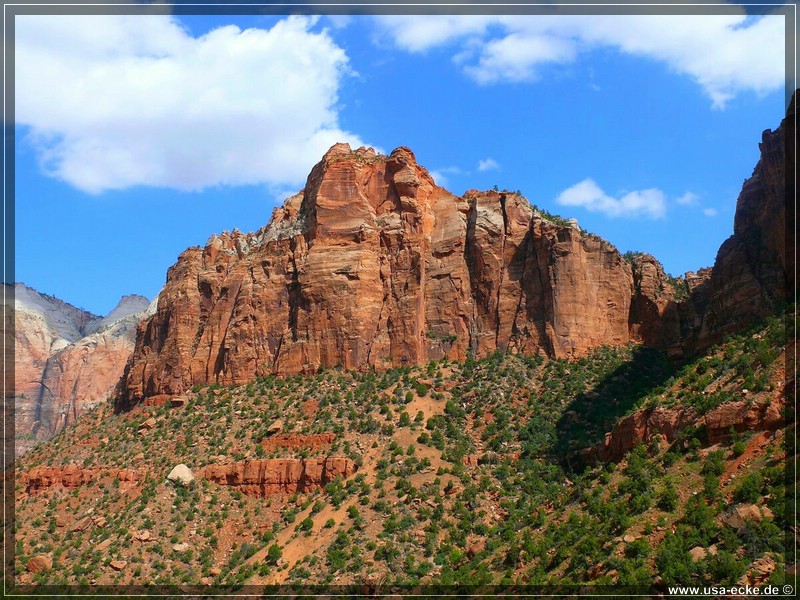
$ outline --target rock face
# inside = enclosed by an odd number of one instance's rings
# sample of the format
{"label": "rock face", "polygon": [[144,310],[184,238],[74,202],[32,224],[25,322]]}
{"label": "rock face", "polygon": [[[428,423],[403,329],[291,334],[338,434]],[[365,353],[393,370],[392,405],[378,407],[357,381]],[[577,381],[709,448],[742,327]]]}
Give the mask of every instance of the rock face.
{"label": "rock face", "polygon": [[73,488],[83,485],[92,481],[98,474],[97,469],[85,468],[73,464],[62,467],[39,467],[20,473],[18,480],[25,488],[28,495],[34,495],[48,489],[56,487]]}
{"label": "rock face", "polygon": [[681,431],[688,426],[704,427],[709,445],[730,439],[731,429],[738,432],[749,431],[770,431],[778,429],[786,423],[782,411],[787,404],[785,397],[779,395],[774,398],[761,398],[750,402],[743,400],[725,403],[700,416],[692,407],[677,407],[673,408],[655,407],[639,410],[619,421],[612,431],[606,434],[602,443],[581,453],[583,459],[589,463],[599,460],[603,462],[618,461],[628,452],[641,443],[648,443],[655,435],[662,435],[667,442],[673,442]]}
{"label": "rock face", "polygon": [[[630,320],[632,336],[646,344],[652,346],[667,348],[680,341],[681,317],[678,310],[678,292],[670,281],[661,264],[649,254],[637,254],[631,258],[634,288],[634,293],[631,305]],[[684,292],[688,297],[688,284],[684,278],[678,285],[684,286]]]}
{"label": "rock face", "polygon": [[149,302],[141,296],[125,296],[107,317],[100,317],[72,306],[56,298],[39,293],[23,284],[16,284],[13,289],[6,288],[7,298],[13,298],[14,304],[7,314],[4,333],[9,339],[13,331],[14,363],[14,390],[16,449],[18,455],[61,430],[87,409],[107,398],[119,379],[133,348],[137,323],[145,316]]}
{"label": "rock face", "polygon": [[208,465],[201,472],[202,477],[219,485],[236,486],[239,491],[250,495],[265,496],[279,494],[305,493],[321,488],[338,477],[345,478],[356,472],[356,465],[346,457],[328,457],[315,459],[266,459],[219,465]]}
{"label": "rock face", "polygon": [[761,157],[751,177],[745,181],[737,202],[733,235],[724,242],[718,252],[712,271],[707,293],[707,305],[702,318],[702,326],[695,340],[690,340],[696,348],[704,348],[719,341],[723,336],[739,330],[774,312],[777,306],[787,299],[787,293],[795,290],[794,269],[794,239],[786,224],[793,223],[795,218],[793,205],[795,178],[794,174],[796,150],[795,104],[798,96],[795,92],[785,119],[776,131],[765,130],[760,145]]}
{"label": "rock face", "polygon": [[251,235],[236,231],[212,237],[204,248],[188,248],[170,270],[154,316],[141,326],[134,353],[120,390],[124,406],[157,394],[179,394],[192,386],[212,382],[238,385],[261,375],[312,372],[320,367],[383,368],[447,357],[463,361],[471,350],[480,356],[501,348],[559,356],[576,356],[599,344],[622,344],[630,340],[630,310],[633,288],[631,267],[610,244],[571,225],[552,222],[516,193],[471,191],[461,199],[439,187],[406,147],[385,156],[340,144],[333,147],[310,173],[305,189],[276,210],[268,226]]}
{"label": "rock face", "polygon": [[479,357],[500,349],[562,357],[577,356],[594,347],[639,341],[669,350],[674,355],[692,353],[771,312],[786,290],[789,261],[783,231],[789,171],[793,169],[794,143],[786,119],[777,132],[764,132],[761,160],[739,196],[733,236],[721,246],[714,268],[672,280],[654,258],[643,254],[626,261],[612,245],[580,230],[576,223],[546,216],[515,193],[471,190],[460,198],[437,186],[409,149],[400,147],[387,156],[341,144],[334,145],[311,171],[304,189],[275,211],[268,225],[252,235],[235,231],[212,237],[205,246],[187,249],[170,269],[155,315],[140,327],[134,352],[118,391],[120,410],[153,396],[176,394],[203,383],[242,384],[262,375],[308,373],[322,367],[383,368],[444,358],[463,360],[470,352]]}

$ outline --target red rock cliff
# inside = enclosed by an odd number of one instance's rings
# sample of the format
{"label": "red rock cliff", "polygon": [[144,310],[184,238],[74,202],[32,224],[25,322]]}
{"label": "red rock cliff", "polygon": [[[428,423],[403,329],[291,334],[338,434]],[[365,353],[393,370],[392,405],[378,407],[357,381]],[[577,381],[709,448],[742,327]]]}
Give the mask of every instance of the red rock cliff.
{"label": "red rock cliff", "polygon": [[656,260],[644,254],[628,262],[606,241],[546,217],[514,193],[470,191],[460,198],[437,186],[409,149],[400,147],[387,156],[341,144],[334,145],[310,173],[305,189],[274,211],[270,224],[254,234],[228,233],[212,237],[204,248],[187,249],[169,271],[156,314],[140,327],[134,352],[118,391],[121,409],[153,395],[181,393],[193,385],[206,383],[241,384],[261,375],[312,372],[321,367],[382,368],[443,358],[462,360],[472,351],[479,357],[495,350],[515,349],[557,357],[577,356],[596,346],[639,341],[681,354],[696,351],[772,312],[785,293],[791,268],[784,225],[793,173],[794,135],[784,135],[793,121],[792,112],[777,131],[763,133],[762,157],[738,199],[734,235],[721,246],[713,269],[685,274],[680,295]]}
{"label": "red rock cliff", "polygon": [[737,201],[733,235],[724,242],[718,251],[707,290],[703,291],[707,298],[701,326],[697,335],[688,339],[688,346],[695,350],[714,344],[724,336],[748,326],[773,312],[795,288],[794,261],[795,240],[792,231],[787,231],[786,223],[794,223],[795,179],[795,152],[797,140],[797,129],[795,125],[795,105],[798,97],[795,91],[785,118],[776,131],[765,130],[759,145],[761,156],[751,177],[745,181]]}
{"label": "red rock cliff", "polygon": [[309,492],[323,487],[337,478],[347,478],[357,470],[354,463],[345,457],[328,457],[316,459],[266,459],[219,465],[208,465],[201,471],[201,476],[219,485],[234,486],[243,493],[260,496]]}
{"label": "red rock cliff", "polygon": [[120,391],[128,404],[156,394],[173,394],[207,382],[239,384],[268,373],[291,374],[340,365],[346,368],[382,368],[446,357],[462,361],[471,350],[480,356],[497,349],[515,348],[557,356],[578,355],[600,344],[620,344],[629,341],[629,316],[633,285],[631,268],[612,245],[573,226],[560,226],[544,218],[524,199],[512,193],[470,192],[462,199],[437,186],[408,148],[398,148],[388,156],[338,143],[311,172],[305,190],[274,211],[270,224],[254,234],[228,233],[212,237],[204,248],[188,248],[170,270],[154,316],[140,327],[135,350]]}

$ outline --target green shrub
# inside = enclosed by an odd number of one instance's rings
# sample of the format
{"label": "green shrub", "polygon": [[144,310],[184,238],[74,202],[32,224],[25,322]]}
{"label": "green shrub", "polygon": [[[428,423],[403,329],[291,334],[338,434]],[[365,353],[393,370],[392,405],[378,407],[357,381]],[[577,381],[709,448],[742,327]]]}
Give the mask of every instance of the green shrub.
{"label": "green shrub", "polygon": [[266,561],[269,564],[275,565],[281,559],[282,555],[281,547],[276,544],[274,544],[269,547],[267,554]]}
{"label": "green shrub", "polygon": [[752,503],[757,501],[761,496],[761,490],[763,483],[763,476],[760,472],[756,472],[747,475],[742,479],[740,483],[734,491],[733,496],[734,500],[738,502],[747,502]]}
{"label": "green shrub", "polygon": [[724,452],[720,450],[709,452],[701,471],[702,474],[709,474],[719,476],[724,472]]}
{"label": "green shrub", "polygon": [[739,457],[743,455],[747,447],[746,442],[742,440],[737,440],[732,446],[731,450],[734,457]]}
{"label": "green shrub", "polygon": [[298,527],[298,531],[310,531],[313,527],[313,521],[309,516],[299,523]]}

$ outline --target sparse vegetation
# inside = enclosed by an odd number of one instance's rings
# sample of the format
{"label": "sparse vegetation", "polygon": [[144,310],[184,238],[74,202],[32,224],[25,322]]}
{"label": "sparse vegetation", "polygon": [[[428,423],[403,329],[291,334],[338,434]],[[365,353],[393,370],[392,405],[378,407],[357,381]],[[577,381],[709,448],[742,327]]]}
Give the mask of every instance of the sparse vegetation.
{"label": "sparse vegetation", "polygon": [[[89,481],[64,493],[27,494],[17,483],[16,568],[23,575],[27,559],[51,551],[58,568],[36,574],[35,582],[54,584],[150,582],[169,584],[200,582],[236,585],[273,582],[360,583],[368,579],[404,586],[429,583],[447,585],[596,583],[652,587],[658,576],[666,583],[734,584],[750,572],[754,560],[777,561],[775,580],[782,578],[784,533],[794,518],[785,500],[793,495],[783,469],[796,450],[783,431],[761,435],[733,430],[722,442],[711,445],[701,427],[645,438],[615,464],[591,461],[592,452],[621,419],[647,408],[690,409],[699,415],[736,400],[776,399],[786,338],[780,317],[771,319],[685,363],[673,364],[659,351],[637,346],[601,348],[572,361],[499,353],[459,364],[443,361],[376,372],[325,370],[311,376],[263,377],[242,387],[197,386],[184,408],[144,407],[117,416],[105,405],[20,461],[21,471],[37,466],[85,465],[98,473]],[[323,484],[265,492],[257,486],[218,485],[199,475],[189,488],[164,481],[174,464],[187,463],[198,476],[203,467],[236,461],[282,459],[322,460],[332,456],[347,458],[356,467],[352,476],[327,478]],[[280,419],[283,433],[299,436],[332,435],[332,441],[316,446],[263,446],[271,425]],[[752,504],[764,509],[763,518],[734,529],[723,520],[737,506]],[[81,443],[98,436],[110,440],[99,447]],[[152,416],[157,424],[142,434],[139,425]],[[130,481],[116,476],[121,469],[137,473]],[[126,568],[116,572],[110,561],[127,560]],[[696,547],[708,552],[696,561],[690,553]],[[86,516],[86,529],[72,526]]]}

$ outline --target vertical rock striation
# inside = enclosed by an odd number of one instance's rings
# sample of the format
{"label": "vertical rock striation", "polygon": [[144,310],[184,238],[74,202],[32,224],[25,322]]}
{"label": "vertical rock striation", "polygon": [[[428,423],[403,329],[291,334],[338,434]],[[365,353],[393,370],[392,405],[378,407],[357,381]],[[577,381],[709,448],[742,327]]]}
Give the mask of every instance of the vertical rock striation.
{"label": "vertical rock striation", "polygon": [[679,355],[693,352],[773,311],[787,290],[790,262],[784,224],[793,177],[794,135],[785,135],[793,112],[776,132],[764,132],[761,159],[738,199],[734,235],[721,246],[714,267],[673,280],[653,257],[641,254],[626,261],[612,245],[579,229],[575,223],[548,217],[515,193],[471,190],[460,198],[437,186],[409,149],[401,147],[384,157],[371,149],[335,144],[311,171],[304,189],[275,210],[268,225],[252,235],[235,231],[212,237],[203,248],[189,248],[171,268],[154,316],[140,326],[136,346],[118,390],[121,410],[153,395],[178,393],[204,383],[241,384],[262,375],[312,372],[321,367],[382,368],[444,358],[463,360],[470,352],[479,357],[499,349],[566,357],[581,355],[593,347],[639,341]]}
{"label": "vertical rock striation", "polygon": [[142,326],[121,390],[124,405],[153,395],[179,393],[198,383],[240,384],[261,375],[311,372],[321,367],[382,368],[443,358],[462,360],[471,352],[481,356],[500,348],[559,356],[579,355],[599,344],[622,344],[630,340],[629,316],[633,285],[631,268],[612,245],[571,225],[559,225],[547,219],[516,193],[470,191],[462,199],[439,187],[407,148],[398,148],[387,156],[337,143],[309,175],[305,189],[275,211],[268,226],[250,235],[236,231],[212,237],[203,248],[188,248],[170,270],[154,316]]}

